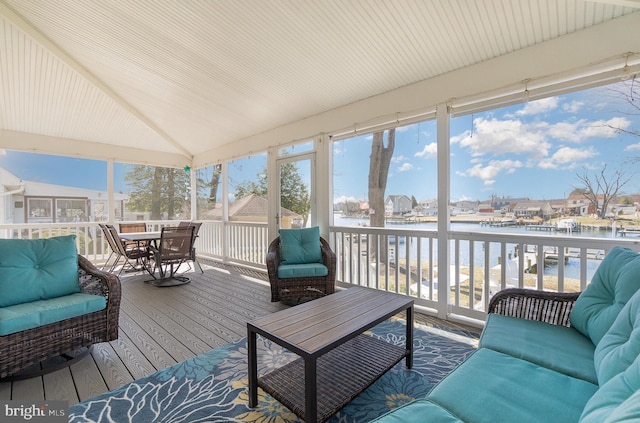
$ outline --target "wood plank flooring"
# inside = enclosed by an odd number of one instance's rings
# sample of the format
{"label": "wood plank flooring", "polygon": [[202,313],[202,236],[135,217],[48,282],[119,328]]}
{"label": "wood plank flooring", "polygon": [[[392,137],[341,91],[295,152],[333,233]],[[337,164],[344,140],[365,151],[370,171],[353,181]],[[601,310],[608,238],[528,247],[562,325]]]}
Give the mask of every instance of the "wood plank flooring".
{"label": "wood plank flooring", "polygon": [[[282,303],[270,303],[270,290],[265,273],[212,263],[203,263],[205,274],[195,271],[187,272],[192,282],[179,287],[157,288],[146,282],[148,275],[126,275],[121,277],[122,295],[118,340],[93,346],[91,354],[69,367],[43,376],[20,381],[0,383],[0,400],[66,400],[71,405],[120,386],[187,359],[246,336],[246,321],[286,308]],[[416,322],[446,324],[438,319],[416,313]]]}

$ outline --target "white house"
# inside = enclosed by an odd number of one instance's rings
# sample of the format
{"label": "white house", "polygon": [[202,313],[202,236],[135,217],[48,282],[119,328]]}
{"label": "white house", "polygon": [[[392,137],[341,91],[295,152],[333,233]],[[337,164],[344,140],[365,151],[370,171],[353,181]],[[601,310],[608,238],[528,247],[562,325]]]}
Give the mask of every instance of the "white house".
{"label": "white house", "polygon": [[438,216],[438,199],[433,199],[431,200],[427,200],[419,202],[418,211],[419,213],[425,216]]}
{"label": "white house", "polygon": [[[6,224],[39,223],[59,223],[89,221],[107,221],[108,216],[107,203],[107,192],[87,189],[28,181],[23,180],[0,167],[0,223]],[[128,199],[128,195],[114,192],[114,210],[117,218],[121,220],[125,210],[125,204]]]}
{"label": "white house", "polygon": [[412,211],[412,200],[405,195],[390,195],[385,202],[385,215],[389,216],[396,215],[402,215],[408,213]]}

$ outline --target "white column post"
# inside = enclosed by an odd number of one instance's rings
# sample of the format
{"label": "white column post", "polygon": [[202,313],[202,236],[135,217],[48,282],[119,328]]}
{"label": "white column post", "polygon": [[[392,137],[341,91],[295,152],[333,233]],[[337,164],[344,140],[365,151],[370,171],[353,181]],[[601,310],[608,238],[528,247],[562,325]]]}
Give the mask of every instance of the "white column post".
{"label": "white column post", "polygon": [[438,255],[437,259],[438,267],[438,317],[444,319],[447,317],[449,309],[449,290],[450,286],[449,265],[449,238],[448,233],[450,229],[449,202],[450,204],[450,124],[447,104],[439,104],[436,109],[437,137],[437,170],[438,192],[438,214],[437,225]]}
{"label": "white column post", "polygon": [[197,220],[197,184],[196,171],[192,168],[190,168],[190,199],[191,205],[190,210],[191,208],[190,219],[192,221]]}
{"label": "white column post", "polygon": [[115,203],[115,194],[114,171],[114,159],[107,159],[107,190],[108,198],[107,196],[108,219],[108,223],[112,225],[115,221],[115,209],[114,211]]}
{"label": "white column post", "polygon": [[332,143],[330,137],[324,134],[316,139],[316,155],[315,178],[316,200],[316,224],[319,226],[322,238],[329,240],[329,229],[332,222],[333,204],[332,197],[332,171],[331,148]]}

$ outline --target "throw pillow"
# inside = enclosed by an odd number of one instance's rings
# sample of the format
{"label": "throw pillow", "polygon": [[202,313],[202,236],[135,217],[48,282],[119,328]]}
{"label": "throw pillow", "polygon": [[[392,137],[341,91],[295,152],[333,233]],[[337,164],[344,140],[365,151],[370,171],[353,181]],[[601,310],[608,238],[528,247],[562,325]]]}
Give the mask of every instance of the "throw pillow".
{"label": "throw pillow", "polygon": [[280,237],[280,252],[281,264],[291,265],[292,264],[317,263],[322,263],[322,256],[320,244],[320,236],[318,227],[295,229],[282,229],[279,231]]}

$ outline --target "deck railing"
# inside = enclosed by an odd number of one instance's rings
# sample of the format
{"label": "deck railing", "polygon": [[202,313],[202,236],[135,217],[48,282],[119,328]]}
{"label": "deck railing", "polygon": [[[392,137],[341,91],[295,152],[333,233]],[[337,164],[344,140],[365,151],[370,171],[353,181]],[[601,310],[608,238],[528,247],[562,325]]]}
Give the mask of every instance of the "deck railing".
{"label": "deck railing", "polygon": [[[201,226],[195,246],[198,254],[231,263],[253,266],[266,269],[265,261],[268,244],[267,227],[265,223],[235,222],[205,221]],[[34,224],[6,224],[0,225],[0,238],[18,239],[33,239],[64,235],[76,235],[76,243],[79,253],[96,263],[100,264],[107,260],[111,252],[109,247],[97,223],[83,222],[76,223]],[[147,231],[160,231],[163,226],[177,225],[176,221],[158,220],[160,221],[146,221]]]}
{"label": "deck railing", "polygon": [[[592,238],[568,236],[449,231],[446,237],[448,258],[439,261],[438,234],[436,230],[357,227],[331,227],[329,241],[337,256],[337,279],[340,284],[366,286],[413,297],[418,306],[432,311],[442,317],[453,316],[484,320],[488,302],[494,293],[507,287],[526,287],[561,292],[577,292],[585,288],[601,260],[611,248],[619,244],[640,252],[640,238]],[[196,245],[198,255],[230,263],[266,269],[265,261],[269,239],[266,223],[206,221],[202,223]],[[110,255],[109,247],[96,223],[66,223],[68,224],[0,225],[0,238],[44,238],[58,235],[75,234],[79,252],[98,264],[103,263]],[[175,220],[146,222],[149,230],[159,230],[163,226],[175,224]]]}
{"label": "deck railing", "polygon": [[436,230],[411,229],[382,229],[366,227],[331,227],[330,242],[337,255],[337,279],[345,284],[366,286],[413,297],[417,305],[433,311],[442,317],[452,315],[484,321],[489,300],[494,293],[508,287],[522,287],[561,292],[578,292],[585,288],[602,258],[613,246],[622,245],[640,252],[640,239],[622,238],[590,238],[584,237],[449,231],[447,237],[448,266],[438,259],[438,234]]}

